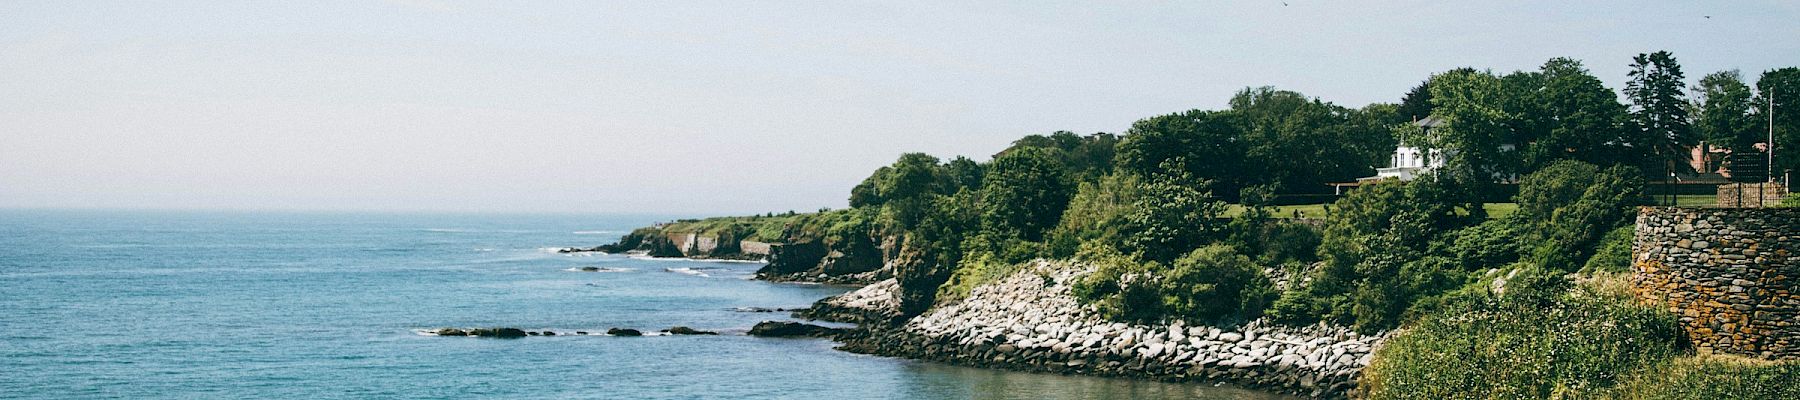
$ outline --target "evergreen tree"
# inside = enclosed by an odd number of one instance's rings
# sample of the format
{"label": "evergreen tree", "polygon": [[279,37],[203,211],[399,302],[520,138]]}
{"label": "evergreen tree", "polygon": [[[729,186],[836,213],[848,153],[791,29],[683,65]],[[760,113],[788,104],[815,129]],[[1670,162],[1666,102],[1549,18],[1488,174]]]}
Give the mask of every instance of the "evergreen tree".
{"label": "evergreen tree", "polygon": [[1686,157],[1687,149],[1698,143],[1691,127],[1683,82],[1684,76],[1675,58],[1667,51],[1654,52],[1635,56],[1625,93],[1632,103],[1631,120],[1638,133],[1638,143],[1645,145],[1655,157],[1644,161],[1646,165],[1645,171],[1661,171],[1660,177],[1672,172],[1689,172],[1687,163],[1679,162]]}

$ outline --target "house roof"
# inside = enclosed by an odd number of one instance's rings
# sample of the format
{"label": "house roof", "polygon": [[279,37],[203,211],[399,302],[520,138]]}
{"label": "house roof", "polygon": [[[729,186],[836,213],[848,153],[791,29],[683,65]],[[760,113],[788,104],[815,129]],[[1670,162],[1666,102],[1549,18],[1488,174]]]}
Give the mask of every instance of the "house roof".
{"label": "house roof", "polygon": [[1448,123],[1444,119],[1435,115],[1432,115],[1414,122],[1413,125],[1428,128],[1434,128],[1446,125]]}

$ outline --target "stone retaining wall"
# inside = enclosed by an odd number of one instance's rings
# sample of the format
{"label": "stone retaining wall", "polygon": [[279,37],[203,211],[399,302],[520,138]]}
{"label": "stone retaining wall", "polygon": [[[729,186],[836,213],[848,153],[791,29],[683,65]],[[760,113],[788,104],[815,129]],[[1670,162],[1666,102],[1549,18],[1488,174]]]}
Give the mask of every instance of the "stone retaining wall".
{"label": "stone retaining wall", "polygon": [[1641,302],[1664,306],[1677,315],[1692,344],[1702,353],[1719,352],[1774,359],[1800,359],[1800,209],[1751,209],[1642,207],[1637,220],[1634,247],[1634,291]]}
{"label": "stone retaining wall", "polygon": [[1782,200],[1788,193],[1786,186],[1778,183],[1750,184],[1738,183],[1717,186],[1716,205],[1720,207],[1740,207],[1759,208],[1770,207],[1780,204]]}

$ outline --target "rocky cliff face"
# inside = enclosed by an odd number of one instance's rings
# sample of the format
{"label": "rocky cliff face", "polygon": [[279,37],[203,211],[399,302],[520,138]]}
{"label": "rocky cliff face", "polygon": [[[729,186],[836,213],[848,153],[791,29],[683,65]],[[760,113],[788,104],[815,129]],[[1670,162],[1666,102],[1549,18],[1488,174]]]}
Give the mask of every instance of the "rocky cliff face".
{"label": "rocky cliff face", "polygon": [[[774,281],[800,281],[845,284],[867,284],[891,277],[887,252],[876,244],[876,239],[859,235],[846,240],[831,242],[812,240],[770,245],[769,264],[757,272],[758,279]],[[881,240],[886,244],[892,240]]]}
{"label": "rocky cliff face", "polygon": [[883,355],[934,360],[958,364],[1035,371],[1231,383],[1317,397],[1344,397],[1353,389],[1357,377],[1385,336],[1361,336],[1346,328],[1320,325],[1298,328],[1272,326],[1259,321],[1236,327],[1189,326],[1178,322],[1151,326],[1104,321],[1092,308],[1079,303],[1070,292],[1071,284],[1090,270],[1078,265],[1042,261],[1014,275],[973,290],[967,299],[930,310],[909,320],[900,319],[897,284],[887,281],[822,301],[802,316],[863,323],[867,331],[846,336],[845,350]]}

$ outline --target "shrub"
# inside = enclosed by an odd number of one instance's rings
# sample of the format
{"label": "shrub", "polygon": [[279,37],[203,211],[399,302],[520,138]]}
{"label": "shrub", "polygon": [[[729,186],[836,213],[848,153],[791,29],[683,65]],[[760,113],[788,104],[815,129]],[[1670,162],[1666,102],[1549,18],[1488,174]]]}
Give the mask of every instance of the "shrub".
{"label": "shrub", "polygon": [[1218,216],[1227,208],[1224,202],[1212,198],[1211,193],[1197,189],[1206,183],[1174,178],[1164,178],[1150,181],[1142,187],[1142,192],[1123,219],[1123,248],[1143,259],[1161,262],[1168,262],[1214,239],[1219,230]]}
{"label": "shrub", "polygon": [[1270,284],[1261,267],[1228,245],[1212,245],[1192,252],[1176,260],[1168,271],[1160,274],[1160,285],[1164,303],[1171,315],[1185,320],[1211,323],[1247,320],[1260,316],[1262,311],[1275,298]]}
{"label": "shrub", "polygon": [[973,256],[965,255],[957,265],[947,281],[939,287],[934,301],[941,304],[966,298],[972,289],[981,285],[999,280],[1021,269],[1024,263],[1007,263],[988,253],[981,253]]}
{"label": "shrub", "polygon": [[1674,355],[1680,335],[1673,316],[1659,310],[1638,306],[1626,298],[1601,295],[1585,288],[1569,291],[1566,279],[1542,270],[1521,273],[1506,284],[1505,295],[1495,295],[1479,289],[1462,291],[1441,309],[1420,320],[1417,325],[1392,338],[1377,352],[1361,381],[1371,399],[1510,398],[1582,398],[1603,396],[1631,371],[1658,364]]}
{"label": "shrub", "polygon": [[1298,262],[1309,263],[1318,260],[1317,254],[1321,239],[1319,232],[1316,228],[1306,224],[1268,219],[1239,217],[1232,220],[1227,229],[1230,233],[1230,243],[1237,247],[1260,263],[1267,265],[1274,265]]}
{"label": "shrub", "polygon": [[1779,205],[1779,207],[1790,208],[1796,207],[1800,207],[1800,193],[1791,193],[1784,198]]}
{"label": "shrub", "polygon": [[1521,228],[1525,225],[1523,219],[1516,216],[1506,218],[1489,220],[1477,225],[1456,231],[1447,242],[1451,248],[1445,250],[1462,264],[1464,269],[1473,270],[1511,264],[1519,259],[1521,246],[1526,242],[1527,233]]}
{"label": "shrub", "polygon": [[1593,257],[1591,257],[1582,269],[1583,272],[1622,272],[1630,270],[1635,226],[1627,225],[1615,229],[1605,234],[1598,246]]}
{"label": "shrub", "polygon": [[1154,322],[1171,318],[1203,323],[1229,323],[1256,318],[1275,296],[1270,284],[1261,267],[1228,245],[1213,245],[1192,251],[1167,265],[1155,262],[1140,263],[1113,250],[1096,245],[1093,251],[1084,252],[1087,261],[1098,265],[1099,269],[1078,283],[1075,290],[1077,296],[1098,304],[1101,312],[1111,319],[1141,322]]}

